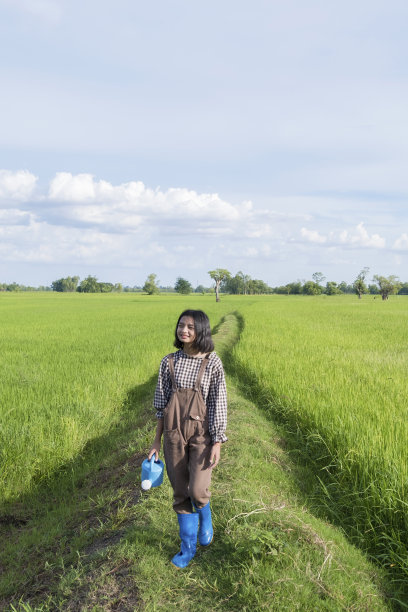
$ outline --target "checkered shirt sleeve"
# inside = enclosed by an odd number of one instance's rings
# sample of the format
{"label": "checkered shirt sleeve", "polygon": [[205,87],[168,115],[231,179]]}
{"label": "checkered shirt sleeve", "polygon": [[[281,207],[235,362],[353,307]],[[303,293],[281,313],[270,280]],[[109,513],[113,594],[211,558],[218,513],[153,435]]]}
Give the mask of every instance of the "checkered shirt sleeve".
{"label": "checkered shirt sleeve", "polygon": [[[209,429],[212,443],[228,441],[225,434],[227,422],[227,396],[225,378],[222,362],[215,352],[211,352],[201,383],[201,392],[208,411]],[[193,388],[203,359],[191,357],[180,350],[173,354],[174,362],[176,383],[179,388]],[[170,399],[172,391],[172,386],[168,360],[169,356],[165,356],[161,361],[154,400],[157,418],[163,418],[163,411]]]}

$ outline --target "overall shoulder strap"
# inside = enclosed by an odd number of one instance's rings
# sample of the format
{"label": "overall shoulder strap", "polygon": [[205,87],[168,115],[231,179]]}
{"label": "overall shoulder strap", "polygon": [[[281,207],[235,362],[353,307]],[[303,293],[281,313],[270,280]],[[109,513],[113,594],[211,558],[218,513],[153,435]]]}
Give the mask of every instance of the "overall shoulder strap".
{"label": "overall shoulder strap", "polygon": [[174,360],[174,356],[175,355],[172,354],[168,355],[168,362],[172,385],[173,390],[177,390],[177,386],[175,377]]}
{"label": "overall shoulder strap", "polygon": [[197,390],[199,389],[201,384],[202,378],[204,374],[205,369],[208,363],[209,358],[209,354],[207,354],[203,359],[199,370],[195,384],[194,389]]}

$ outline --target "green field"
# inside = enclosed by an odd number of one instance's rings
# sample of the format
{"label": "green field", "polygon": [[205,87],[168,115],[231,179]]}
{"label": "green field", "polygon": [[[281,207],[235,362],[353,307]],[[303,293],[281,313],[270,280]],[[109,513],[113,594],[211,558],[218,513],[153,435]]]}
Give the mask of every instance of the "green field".
{"label": "green field", "polygon": [[[110,427],[119,421],[129,390],[137,388],[156,374],[161,357],[171,349],[174,322],[182,307],[177,297],[169,298],[112,294],[101,300],[99,295],[59,294],[38,294],[0,294],[0,317],[2,329],[0,396],[2,427],[0,432],[1,464],[0,499],[9,500],[28,490],[34,481],[50,474],[57,468],[76,456],[88,441],[108,431]],[[210,315],[215,306],[209,298],[206,307]]]}
{"label": "green field", "polygon": [[[312,473],[299,489],[311,511],[343,528],[348,537],[387,571],[388,599],[401,607],[407,592],[407,491],[408,481],[407,432],[407,371],[408,299],[397,297],[386,302],[368,297],[360,301],[353,296],[328,297],[274,296],[225,296],[218,305],[212,296],[147,296],[131,294],[0,294],[0,312],[2,335],[0,394],[1,425],[0,436],[0,505],[3,517],[25,512],[24,503],[61,482],[57,474],[69,475],[74,491],[79,475],[96,469],[105,445],[110,454],[117,430],[138,421],[141,436],[137,444],[146,451],[155,419],[149,419],[146,398],[150,403],[160,357],[172,350],[173,330],[178,313],[186,307],[203,308],[216,327],[228,313],[235,313],[241,326],[234,344],[223,349],[226,368],[243,397],[254,400],[267,419],[281,424],[289,459]],[[358,607],[323,607],[315,609],[370,609],[367,603]],[[251,539],[250,523],[245,537]]]}
{"label": "green field", "polygon": [[273,415],[279,415],[296,433],[305,454],[310,454],[322,482],[317,501],[325,506],[329,518],[337,520],[360,545],[374,553],[386,566],[401,569],[396,580],[408,581],[407,535],[408,531],[408,388],[407,366],[408,324],[408,300],[399,298],[385,303],[368,298],[363,300],[343,296],[334,298],[288,298],[276,296],[272,299],[260,298],[243,309],[245,328],[233,354],[234,367],[239,376],[248,384]]}

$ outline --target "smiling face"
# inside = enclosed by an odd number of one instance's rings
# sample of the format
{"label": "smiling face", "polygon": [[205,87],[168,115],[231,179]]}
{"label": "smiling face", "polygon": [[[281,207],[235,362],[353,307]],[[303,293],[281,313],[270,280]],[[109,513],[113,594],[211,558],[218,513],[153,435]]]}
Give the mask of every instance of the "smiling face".
{"label": "smiling face", "polygon": [[177,328],[177,336],[179,340],[183,343],[184,347],[192,347],[196,338],[195,328],[194,321],[193,317],[189,316],[182,316],[179,321]]}

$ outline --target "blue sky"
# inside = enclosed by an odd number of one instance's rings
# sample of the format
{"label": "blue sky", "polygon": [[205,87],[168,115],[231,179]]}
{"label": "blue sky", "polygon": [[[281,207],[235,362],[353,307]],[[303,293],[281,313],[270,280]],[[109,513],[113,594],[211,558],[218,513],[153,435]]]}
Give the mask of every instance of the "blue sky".
{"label": "blue sky", "polygon": [[211,284],[206,271],[218,267],[241,270],[272,285],[308,278],[319,270],[329,279],[352,281],[365,265],[373,274],[395,274],[408,281],[408,210],[408,52],[407,36],[408,4],[404,1],[300,1],[155,1],[0,0],[0,120],[0,281],[47,285],[60,276],[93,274],[103,280],[142,285],[148,273],[156,272],[162,284],[173,284],[179,275],[195,283]]}

